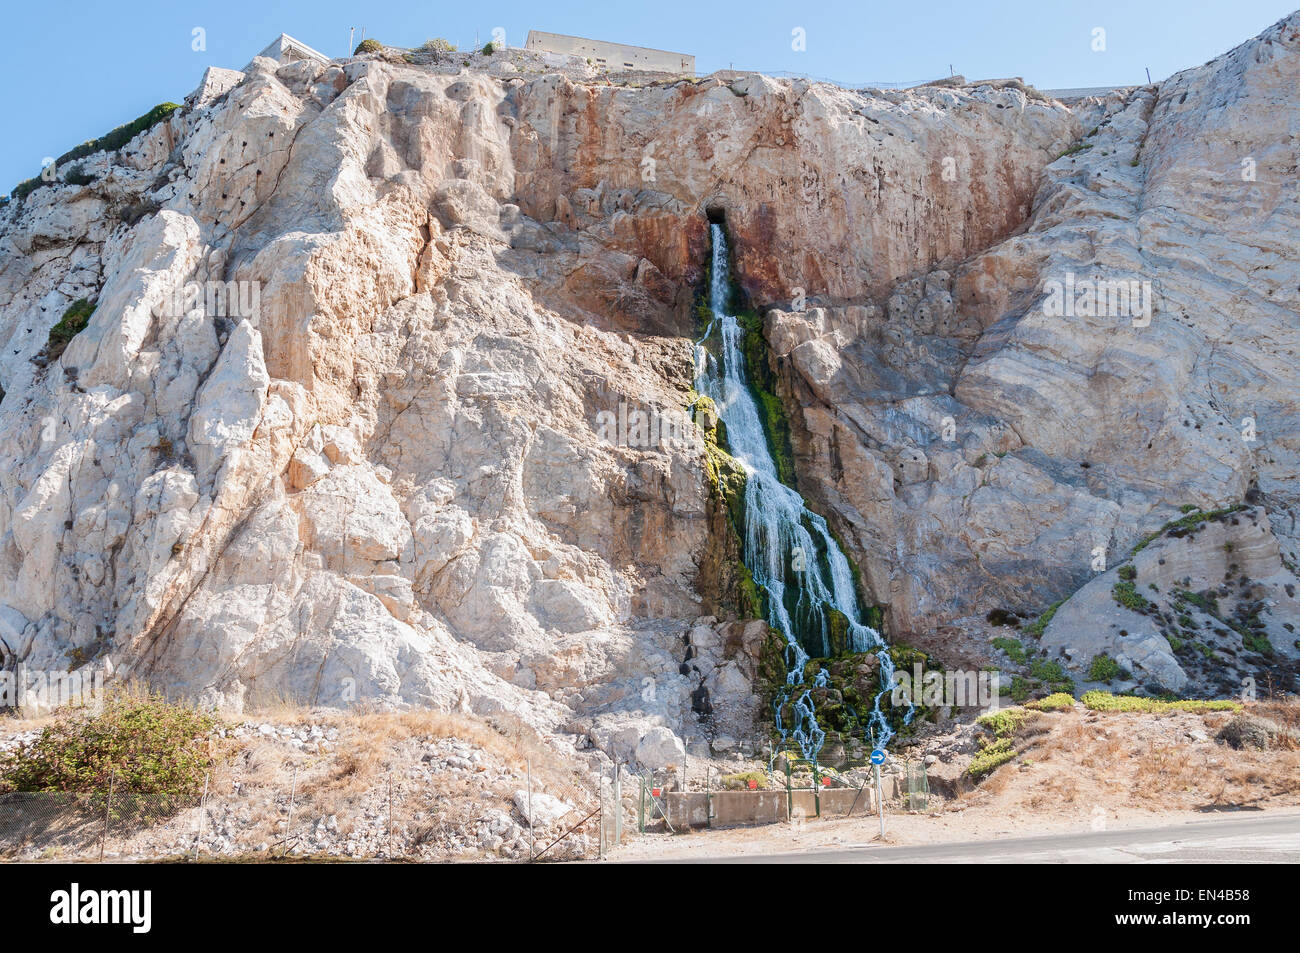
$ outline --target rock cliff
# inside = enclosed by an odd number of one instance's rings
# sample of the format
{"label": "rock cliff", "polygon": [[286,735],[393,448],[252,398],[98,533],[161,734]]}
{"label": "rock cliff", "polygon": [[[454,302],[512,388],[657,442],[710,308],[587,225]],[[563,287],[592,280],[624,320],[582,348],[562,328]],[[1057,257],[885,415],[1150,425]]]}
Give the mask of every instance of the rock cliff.
{"label": "rock cliff", "polygon": [[[863,572],[864,599],[883,608],[890,633],[942,653],[945,632],[978,628],[991,607],[1033,614],[1087,583],[1098,546],[1114,562],[1189,502],[1207,509],[1251,501],[1279,559],[1294,560],[1297,321],[1295,82],[1300,72],[1300,17],[1291,17],[1228,55],[1160,84],[1066,107],[1014,82],[862,91],[754,76],[617,86],[560,73],[432,69],[384,55],[327,63],[256,60],[241,74],[212,74],[169,119],[0,211],[0,652],[37,669],[93,664],[231,709],[277,699],[338,706],[366,700],[485,712],[509,710],[615,757],[673,764],[689,736],[728,746],[753,730],[764,625],[732,616],[707,566],[715,509],[701,432],[689,423],[696,298],[706,271],[709,218],[726,220],[741,286],[764,318],[771,364],[791,425],[800,490],[831,520]],[[1150,282],[1150,315],[1047,316],[1045,287],[1067,276]],[[58,353],[50,332],[78,299],[95,305],[88,324]]]}

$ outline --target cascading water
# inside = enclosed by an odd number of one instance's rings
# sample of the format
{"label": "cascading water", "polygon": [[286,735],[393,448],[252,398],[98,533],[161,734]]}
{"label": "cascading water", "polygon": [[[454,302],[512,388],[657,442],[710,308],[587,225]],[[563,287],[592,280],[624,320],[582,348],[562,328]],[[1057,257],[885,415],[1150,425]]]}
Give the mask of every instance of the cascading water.
{"label": "cascading water", "polygon": [[[727,313],[730,288],[728,248],[723,227],[713,223],[711,284],[709,289],[710,323],[695,351],[697,391],[713,400],[725,428],[730,453],[746,471],[744,561],[755,582],[767,595],[768,623],[785,638],[786,684],[773,705],[779,735],[794,740],[804,757],[815,761],[825,741],[810,688],[805,688],[791,704],[794,724],[785,725],[781,711],[804,680],[805,667],[811,656],[799,637],[819,641],[820,655],[831,655],[830,634],[837,618],[847,630],[847,648],[854,652],[877,651],[881,686],[893,686],[894,667],[881,634],[862,621],[850,564],[821,516],[808,510],[799,494],[780,480],[754,396],[748,385],[742,349],[743,331],[736,317]],[[876,745],[884,746],[894,733],[880,707],[887,687],[875,696],[867,727]],[[721,353],[716,356],[704,345],[717,332]],[[821,668],[814,677],[813,687],[826,687],[827,671]],[[910,705],[904,722],[913,715]]]}

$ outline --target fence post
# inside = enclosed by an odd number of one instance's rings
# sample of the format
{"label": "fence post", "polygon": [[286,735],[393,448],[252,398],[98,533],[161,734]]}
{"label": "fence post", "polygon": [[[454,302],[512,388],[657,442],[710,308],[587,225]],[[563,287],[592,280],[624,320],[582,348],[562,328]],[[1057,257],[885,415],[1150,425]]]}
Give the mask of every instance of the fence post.
{"label": "fence post", "polygon": [[812,762],[815,811],[815,816],[820,818],[820,795],[821,781],[816,760]]}
{"label": "fence post", "polygon": [[790,759],[787,757],[785,765],[787,800],[787,819],[792,818],[793,814],[793,803]]}
{"label": "fence post", "polygon": [[113,792],[114,784],[114,775],[110,772],[109,783],[109,789],[105,809],[104,822],[101,837],[101,843],[99,857],[99,862],[103,862],[104,857],[105,845],[108,834],[109,822]]}
{"label": "fence post", "polygon": [[206,802],[209,786],[209,773],[205,772],[205,779],[203,793],[200,801],[198,823],[198,830],[196,836],[194,851],[194,862],[198,860],[205,816]]}
{"label": "fence post", "polygon": [[390,771],[388,779],[388,848],[387,852],[389,861],[393,856],[393,838],[392,807],[393,795],[392,776]]}
{"label": "fence post", "polygon": [[297,767],[295,764],[291,784],[291,791],[288,818],[285,837],[285,844],[282,856],[287,856],[290,846],[290,840],[292,836],[292,824],[294,808],[294,802],[296,794],[296,783]]}
{"label": "fence post", "polygon": [[531,759],[526,760],[527,786],[527,800],[528,818],[530,838],[529,852],[529,858],[530,862],[534,859],[535,853],[535,823],[532,808]]}
{"label": "fence post", "polygon": [[638,834],[645,834],[645,807],[646,783],[644,775],[639,776],[640,788],[638,810]]}
{"label": "fence post", "polygon": [[621,776],[619,763],[615,762],[614,767],[614,776],[612,793],[614,809],[614,842],[616,846],[621,843],[622,827],[621,798]]}

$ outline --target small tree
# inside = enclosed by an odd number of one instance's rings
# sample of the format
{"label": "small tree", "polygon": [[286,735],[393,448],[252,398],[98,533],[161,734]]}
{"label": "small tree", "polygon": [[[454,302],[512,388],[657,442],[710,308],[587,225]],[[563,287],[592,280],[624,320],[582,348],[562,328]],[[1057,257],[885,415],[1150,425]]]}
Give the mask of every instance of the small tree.
{"label": "small tree", "polygon": [[160,695],[144,692],[119,691],[109,694],[98,713],[82,708],[61,714],[53,724],[43,729],[37,738],[0,757],[0,792],[63,792],[101,796],[112,780],[121,791],[146,796],[154,808],[163,812],[202,793],[205,778],[220,750],[213,731],[220,725],[214,716],[185,705],[166,702]]}

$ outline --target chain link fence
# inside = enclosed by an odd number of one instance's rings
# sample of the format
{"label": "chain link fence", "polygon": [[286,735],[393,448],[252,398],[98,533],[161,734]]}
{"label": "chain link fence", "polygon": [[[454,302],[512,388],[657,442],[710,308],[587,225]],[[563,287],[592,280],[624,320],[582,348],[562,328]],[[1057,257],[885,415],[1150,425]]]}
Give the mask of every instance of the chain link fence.
{"label": "chain link fence", "polygon": [[496,860],[514,862],[597,859],[622,839],[625,826],[617,784],[606,778],[588,788],[551,781],[544,792],[527,784],[513,799],[490,806],[453,797],[439,786],[391,773],[356,797],[330,799],[330,791],[305,791],[297,771],[289,769],[287,786],[243,785],[206,778],[202,793],[178,796],[136,791],[115,782],[85,793],[0,793],[0,860],[105,862],[160,859],[272,861],[286,859],[392,861]]}

